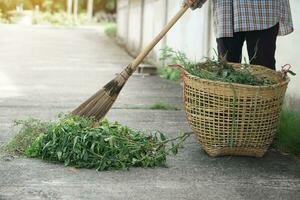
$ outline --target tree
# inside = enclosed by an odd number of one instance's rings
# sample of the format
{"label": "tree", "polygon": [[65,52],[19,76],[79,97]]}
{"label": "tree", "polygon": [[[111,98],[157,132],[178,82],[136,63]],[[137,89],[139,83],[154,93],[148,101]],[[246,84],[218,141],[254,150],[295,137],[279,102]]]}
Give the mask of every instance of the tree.
{"label": "tree", "polygon": [[68,15],[71,15],[72,14],[72,10],[73,0],[67,0],[67,11]]}
{"label": "tree", "polygon": [[89,18],[89,20],[91,20],[93,16],[93,8],[94,0],[88,0],[87,7],[87,14]]}
{"label": "tree", "polygon": [[80,0],[73,0],[75,1],[74,4],[74,9],[73,13],[74,13],[75,20],[77,20],[78,16],[78,8],[79,2],[78,1]]}

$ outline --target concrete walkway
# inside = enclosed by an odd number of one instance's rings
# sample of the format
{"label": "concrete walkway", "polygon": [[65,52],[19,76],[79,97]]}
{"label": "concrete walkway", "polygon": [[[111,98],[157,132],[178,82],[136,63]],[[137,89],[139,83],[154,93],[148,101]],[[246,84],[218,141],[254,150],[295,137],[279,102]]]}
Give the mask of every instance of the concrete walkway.
{"label": "concrete walkway", "polygon": [[[208,157],[203,151],[193,136],[187,142],[177,157],[168,157],[169,168],[160,168],[148,169],[136,168],[125,171],[97,172],[93,170],[82,169],[78,170],[61,165],[48,163],[38,160],[24,158],[6,159],[4,153],[0,154],[0,199],[24,200],[29,199],[61,199],[65,200],[90,199],[167,199],[175,200],[188,199],[292,199],[300,199],[300,162],[288,157],[283,156],[271,151],[263,158],[228,157],[214,158]],[[20,119],[32,116],[44,119],[53,119],[58,112],[71,110],[101,87],[125,66],[131,59],[126,53],[103,34],[94,30],[86,29],[41,28],[10,26],[0,26],[0,144],[8,142],[16,132],[11,128],[13,119]],[[152,130],[157,129],[165,132],[170,136],[175,136],[181,131],[189,131],[185,116],[184,111],[154,111],[138,109],[127,109],[131,106],[146,105],[160,101],[167,102],[174,105],[181,106],[181,89],[179,84],[160,79],[156,76],[133,76],[124,89],[114,107],[107,116],[111,120],[117,120],[132,127],[144,130]]]}

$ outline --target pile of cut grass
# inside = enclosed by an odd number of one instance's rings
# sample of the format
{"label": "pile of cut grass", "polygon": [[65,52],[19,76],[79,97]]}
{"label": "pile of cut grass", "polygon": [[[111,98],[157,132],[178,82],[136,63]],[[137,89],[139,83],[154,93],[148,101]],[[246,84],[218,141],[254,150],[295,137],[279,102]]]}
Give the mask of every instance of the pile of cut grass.
{"label": "pile of cut grass", "polygon": [[65,115],[55,121],[43,122],[39,120],[33,119],[18,121],[17,125],[20,126],[20,131],[16,136],[6,147],[7,151],[23,155],[34,158],[40,158],[45,160],[64,163],[67,166],[74,166],[80,168],[95,168],[100,171],[104,170],[127,169],[131,167],[145,167],[166,166],[166,156],[170,153],[177,154],[178,150],[182,145],[183,141],[190,135],[185,134],[173,139],[168,139],[163,133],[159,132],[150,135],[131,129],[116,122],[112,123],[105,120],[99,122],[91,119],[75,116]]}
{"label": "pile of cut grass", "polygon": [[19,129],[18,132],[12,140],[2,148],[12,154],[17,155],[25,155],[25,152],[28,148],[36,139],[40,134],[46,132],[52,128],[53,124],[52,122],[43,122],[40,120],[32,118],[28,118],[27,120],[17,120],[14,122],[14,126]]}
{"label": "pile of cut grass", "polygon": [[176,58],[177,63],[183,66],[187,72],[193,75],[203,79],[208,79],[208,80],[225,82],[242,84],[251,85],[255,86],[270,85],[274,84],[274,82],[263,77],[258,77],[252,74],[249,69],[251,66],[247,64],[242,64],[242,67],[238,69],[234,68],[232,64],[229,63],[223,59],[218,56],[218,59],[214,59],[207,58],[205,62],[201,63],[197,63],[193,62],[189,59],[187,57],[184,53],[180,52],[173,51],[172,49],[168,49],[169,54],[168,55]]}
{"label": "pile of cut grass", "polygon": [[[189,73],[200,78],[215,81],[219,81],[223,82],[243,84],[257,86],[272,85],[276,83],[270,80],[265,77],[259,77],[252,74],[250,70],[251,65],[247,64],[241,64],[241,68],[234,68],[233,65],[224,60],[222,57],[212,58],[206,58],[206,62],[198,63],[192,61],[183,53],[179,51],[174,51],[171,47],[166,47],[161,50],[162,51],[160,59],[162,62],[170,64],[179,64]],[[176,74],[176,79],[179,79],[180,74],[172,69],[167,70],[165,66],[159,70],[161,77],[169,79],[172,74]],[[290,74],[295,75],[295,72],[289,71]]]}

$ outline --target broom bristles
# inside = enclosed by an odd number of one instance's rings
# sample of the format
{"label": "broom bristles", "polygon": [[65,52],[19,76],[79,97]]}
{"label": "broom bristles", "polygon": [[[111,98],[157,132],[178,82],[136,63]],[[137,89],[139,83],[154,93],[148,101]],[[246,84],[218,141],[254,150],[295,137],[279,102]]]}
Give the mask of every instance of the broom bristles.
{"label": "broom bristles", "polygon": [[132,73],[129,73],[128,68],[130,67],[129,65],[126,69],[115,78],[108,83],[101,89],[84,102],[74,110],[70,113],[72,114],[90,118],[94,118],[96,120],[101,120],[107,113],[109,111],[116,100],[119,94],[129,77]]}
{"label": "broom bristles", "polygon": [[154,47],[165,35],[178,20],[187,10],[190,7],[186,4],[171,20],[163,29],[152,41],[136,58],[133,62],[126,67],[115,79],[110,82],[95,94],[73,111],[72,114],[84,116],[89,117],[93,117],[98,120],[102,119],[112,106],[120,92],[123,87],[128,79],[137,68],[138,66]]}

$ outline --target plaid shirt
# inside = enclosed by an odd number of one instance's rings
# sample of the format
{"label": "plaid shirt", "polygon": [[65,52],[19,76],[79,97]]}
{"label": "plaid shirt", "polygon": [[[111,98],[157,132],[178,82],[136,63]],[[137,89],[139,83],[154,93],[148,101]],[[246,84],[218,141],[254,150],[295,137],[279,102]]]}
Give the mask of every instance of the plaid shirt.
{"label": "plaid shirt", "polygon": [[[217,38],[226,37],[232,37],[234,32],[251,31],[258,30],[262,30],[270,28],[278,23],[280,26],[279,31],[279,35],[287,35],[293,31],[293,26],[290,7],[289,0],[213,0],[213,10],[215,22],[216,34]],[[208,0],[199,0],[197,7],[201,7]]]}

